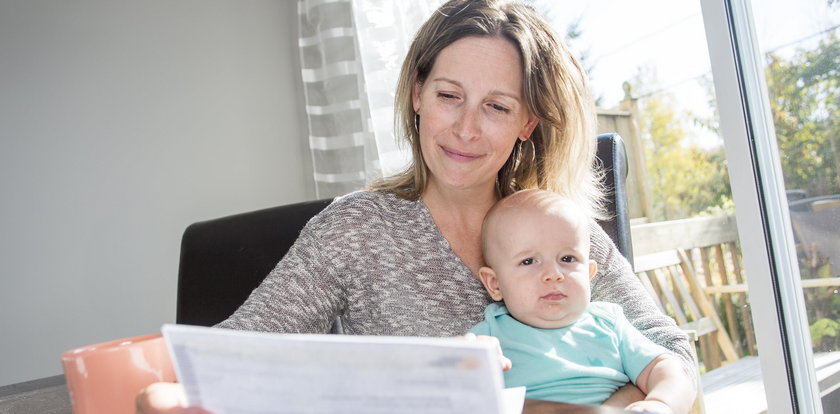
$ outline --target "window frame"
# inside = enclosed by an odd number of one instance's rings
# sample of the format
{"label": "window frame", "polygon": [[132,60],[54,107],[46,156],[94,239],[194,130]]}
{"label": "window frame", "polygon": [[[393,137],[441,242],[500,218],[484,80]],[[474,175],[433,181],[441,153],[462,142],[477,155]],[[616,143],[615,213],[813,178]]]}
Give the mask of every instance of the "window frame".
{"label": "window frame", "polygon": [[756,338],[760,348],[759,356],[768,406],[775,412],[822,413],[804,298],[793,240],[780,161],[764,75],[764,64],[760,54],[749,0],[700,0],[720,117],[720,127],[726,152],[744,267],[749,276],[748,286]]}

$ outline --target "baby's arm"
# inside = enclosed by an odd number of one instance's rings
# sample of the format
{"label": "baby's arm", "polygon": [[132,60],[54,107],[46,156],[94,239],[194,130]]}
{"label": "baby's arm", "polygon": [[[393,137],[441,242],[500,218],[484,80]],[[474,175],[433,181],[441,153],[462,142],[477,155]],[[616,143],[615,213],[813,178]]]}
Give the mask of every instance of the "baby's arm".
{"label": "baby's arm", "polygon": [[692,378],[691,380],[682,368],[681,362],[674,356],[667,353],[658,357],[649,363],[637,378],[636,384],[646,395],[645,400],[633,403],[625,408],[634,411],[645,411],[659,413],[689,413],[695,396]]}

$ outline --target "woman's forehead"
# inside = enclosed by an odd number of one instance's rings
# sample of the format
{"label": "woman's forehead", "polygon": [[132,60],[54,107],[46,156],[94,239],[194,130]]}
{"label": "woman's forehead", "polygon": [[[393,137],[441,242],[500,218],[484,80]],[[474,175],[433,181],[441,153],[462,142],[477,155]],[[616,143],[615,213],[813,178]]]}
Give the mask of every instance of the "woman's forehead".
{"label": "woman's forehead", "polygon": [[454,81],[462,85],[469,83],[474,84],[478,81],[485,81],[489,87],[497,89],[501,92],[519,97],[522,90],[522,66],[518,50],[514,44],[504,38],[495,36],[468,36],[454,42],[441,50],[437,57],[427,80],[439,80]]}

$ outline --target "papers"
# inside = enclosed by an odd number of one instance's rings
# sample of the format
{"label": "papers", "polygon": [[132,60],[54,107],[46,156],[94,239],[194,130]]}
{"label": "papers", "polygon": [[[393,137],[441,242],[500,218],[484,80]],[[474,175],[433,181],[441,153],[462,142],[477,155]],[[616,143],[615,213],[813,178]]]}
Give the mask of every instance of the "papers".
{"label": "papers", "polygon": [[170,351],[179,381],[185,385],[189,405],[199,405],[217,414],[236,413],[394,413],[420,413],[441,414],[474,412],[504,414],[521,412],[525,389],[502,390],[503,382],[496,351],[490,344],[451,338],[436,338],[324,335],[271,334],[179,325],[164,325],[162,331]]}

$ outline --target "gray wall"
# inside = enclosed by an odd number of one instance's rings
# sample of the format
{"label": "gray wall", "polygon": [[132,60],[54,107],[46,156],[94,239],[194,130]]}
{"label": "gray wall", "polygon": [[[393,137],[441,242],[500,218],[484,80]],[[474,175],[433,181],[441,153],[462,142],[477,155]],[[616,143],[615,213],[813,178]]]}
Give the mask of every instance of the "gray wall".
{"label": "gray wall", "polygon": [[292,1],[155,0],[138,2],[103,0],[0,0],[0,237],[0,386],[61,373],[59,353],[74,347],[127,336],[158,332],[162,323],[174,321],[180,235],[188,224],[199,220],[313,198],[310,156],[304,144],[306,132],[296,41],[296,4]]}

